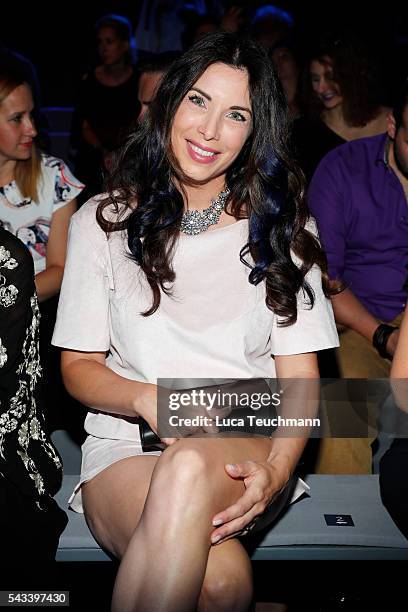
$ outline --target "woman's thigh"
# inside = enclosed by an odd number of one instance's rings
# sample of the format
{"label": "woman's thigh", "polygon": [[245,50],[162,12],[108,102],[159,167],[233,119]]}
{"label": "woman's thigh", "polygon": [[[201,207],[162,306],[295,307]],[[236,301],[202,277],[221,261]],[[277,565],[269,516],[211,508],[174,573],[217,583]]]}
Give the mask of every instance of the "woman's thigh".
{"label": "woman's thigh", "polygon": [[82,485],[82,497],[85,516],[93,534],[101,546],[121,558],[141,516],[149,490],[153,473],[156,466],[167,471],[172,467],[172,459],[176,456],[194,451],[199,454],[210,475],[210,488],[218,493],[214,498],[214,513],[223,509],[242,495],[244,488],[242,482],[234,480],[227,475],[224,469],[225,463],[236,463],[246,460],[262,461],[268,457],[269,441],[262,438],[228,438],[188,438],[180,440],[170,447],[160,456],[139,456],[126,458],[116,462]]}
{"label": "woman's thigh", "polygon": [[99,544],[120,559],[123,555],[142,514],[152,475],[158,456],[132,456],[118,461],[113,464],[82,485],[82,499],[86,521]]}

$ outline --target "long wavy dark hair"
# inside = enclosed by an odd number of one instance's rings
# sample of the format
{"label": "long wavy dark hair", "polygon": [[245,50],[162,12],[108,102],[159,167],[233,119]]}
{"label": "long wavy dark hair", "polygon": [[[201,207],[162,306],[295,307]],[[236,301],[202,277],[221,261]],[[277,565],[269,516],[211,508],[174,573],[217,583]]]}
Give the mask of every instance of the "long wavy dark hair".
{"label": "long wavy dark hair", "polygon": [[[304,200],[304,181],[300,170],[295,166],[287,149],[288,125],[285,97],[266,52],[253,41],[229,33],[219,32],[204,37],[175,62],[163,80],[147,118],[136,132],[131,135],[121,151],[108,183],[108,197],[98,205],[97,221],[106,233],[126,229],[131,256],[144,272],[153,294],[152,306],[142,315],[151,315],[158,309],[162,292],[170,295],[175,276],[172,261],[184,209],[183,197],[174,180],[179,184],[198,185],[204,183],[184,175],[172,150],[170,137],[173,120],[181,102],[207,68],[214,63],[222,63],[248,72],[253,118],[252,130],[239,155],[226,172],[226,181],[230,191],[225,210],[237,219],[249,217],[249,237],[240,254],[241,261],[250,268],[249,282],[255,285],[265,280],[267,306],[281,317],[281,325],[291,325],[297,319],[297,294],[302,288],[312,308],[314,301],[313,291],[304,278],[314,263],[323,270],[323,287],[326,294],[330,294],[325,258],[315,237],[305,229],[308,213]],[[107,207],[114,211],[116,220],[112,222],[103,216]],[[291,250],[302,262],[299,267],[292,261]]]}

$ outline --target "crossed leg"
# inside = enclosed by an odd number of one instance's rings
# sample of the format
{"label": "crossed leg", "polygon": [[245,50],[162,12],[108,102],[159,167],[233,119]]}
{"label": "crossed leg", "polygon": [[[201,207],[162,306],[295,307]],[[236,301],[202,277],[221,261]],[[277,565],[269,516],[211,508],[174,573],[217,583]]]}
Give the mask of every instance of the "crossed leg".
{"label": "crossed leg", "polygon": [[97,540],[121,559],[113,596],[112,611],[131,612],[140,610],[178,612],[194,610],[213,611],[247,610],[252,596],[252,581],[250,561],[239,540],[233,539],[212,547],[210,541],[212,516],[238,499],[244,491],[243,483],[232,479],[224,472],[224,464],[241,462],[248,459],[265,461],[269,448],[269,441],[260,438],[222,439],[190,439],[179,440],[159,457],[138,456],[122,460],[112,465],[83,486],[83,500],[87,520]]}

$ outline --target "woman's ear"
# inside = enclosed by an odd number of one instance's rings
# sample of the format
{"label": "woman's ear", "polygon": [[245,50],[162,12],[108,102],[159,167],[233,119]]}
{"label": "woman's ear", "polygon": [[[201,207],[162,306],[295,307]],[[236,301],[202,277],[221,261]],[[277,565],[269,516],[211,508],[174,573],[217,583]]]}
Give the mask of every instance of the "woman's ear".
{"label": "woman's ear", "polygon": [[395,139],[396,131],[396,124],[394,116],[391,111],[387,116],[387,132],[389,137],[393,140]]}

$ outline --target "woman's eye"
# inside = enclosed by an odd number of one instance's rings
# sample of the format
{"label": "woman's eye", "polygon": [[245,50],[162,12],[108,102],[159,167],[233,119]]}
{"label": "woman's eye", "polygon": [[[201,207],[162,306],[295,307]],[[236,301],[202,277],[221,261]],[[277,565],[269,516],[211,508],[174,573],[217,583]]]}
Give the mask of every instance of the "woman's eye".
{"label": "woman's eye", "polygon": [[232,111],[234,112],[229,113],[229,115],[233,120],[241,122],[245,122],[246,120],[246,118],[240,113],[236,111]]}
{"label": "woman's eye", "polygon": [[17,123],[21,123],[22,119],[22,117],[23,116],[19,115],[12,118],[12,120],[13,122]]}
{"label": "woman's eye", "polygon": [[194,104],[201,107],[205,106],[204,99],[200,96],[196,94],[192,94],[188,96],[188,99]]}

